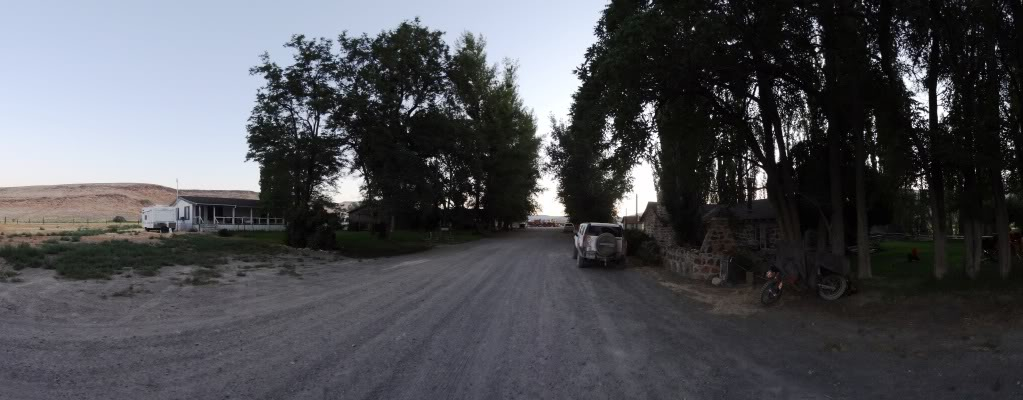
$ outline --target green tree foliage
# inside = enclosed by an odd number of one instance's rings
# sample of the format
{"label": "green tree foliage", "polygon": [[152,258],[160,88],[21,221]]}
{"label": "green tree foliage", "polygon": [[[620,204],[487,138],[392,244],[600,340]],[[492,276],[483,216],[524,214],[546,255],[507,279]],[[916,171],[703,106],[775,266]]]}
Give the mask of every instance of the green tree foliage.
{"label": "green tree foliage", "polygon": [[483,39],[471,34],[462,35],[453,54],[443,39],[443,34],[413,19],[375,36],[341,34],[336,43],[326,39],[308,40],[299,34],[285,45],[293,51],[293,64],[281,68],[266,55],[252,73],[264,78],[264,87],[259,90],[248,128],[250,149],[248,159],[260,162],[261,198],[268,208],[286,211],[289,245],[322,247],[334,241],[327,227],[332,219],[325,211],[333,207],[325,194],[345,171],[363,176],[365,202],[375,204],[395,223],[424,228],[450,223],[461,210],[476,209],[474,222],[483,226],[506,226],[522,220],[536,208],[533,197],[539,190],[539,147],[535,119],[519,97],[514,63],[507,61],[502,68],[488,65]]}
{"label": "green tree foliage", "polygon": [[315,216],[322,214],[322,207],[325,201],[323,193],[341,174],[346,164],[344,154],[347,144],[343,128],[331,122],[332,115],[339,112],[338,96],[347,82],[331,52],[333,42],[323,39],[311,40],[297,34],[285,46],[293,51],[293,64],[283,68],[271,60],[268,54],[263,54],[261,65],[252,68],[250,72],[263,78],[264,86],[257,91],[256,102],[247,125],[249,150],[247,159],[260,163],[261,199],[270,210],[282,210],[287,221],[287,244],[297,247],[306,247],[310,236],[319,224]]}
{"label": "green tree foliage", "polygon": [[519,97],[516,77],[517,65],[507,60],[502,67],[488,65],[485,52],[485,40],[467,32],[460,40],[448,72],[453,88],[454,103],[458,105],[458,122],[468,131],[476,134],[460,136],[458,141],[463,161],[461,170],[469,172],[469,179],[460,179],[467,187],[474,208],[482,220],[506,227],[515,222],[522,221],[537,208],[533,196],[541,191],[538,182],[540,173],[539,156],[540,138],[536,136],[536,120]]}
{"label": "green tree foliage", "polygon": [[590,79],[590,72],[585,65],[576,72],[584,82],[574,96],[574,102],[571,109],[571,122],[567,124],[558,122],[552,117],[551,143],[545,148],[548,156],[547,170],[554,175],[558,185],[557,198],[562,202],[571,221],[577,224],[581,222],[609,222],[615,219],[614,205],[632,187],[628,169],[634,163],[615,151],[618,146],[613,140],[607,121],[606,102],[600,97],[605,88],[600,80]]}
{"label": "green tree foliage", "polygon": [[444,101],[447,88],[445,72],[449,57],[447,45],[443,42],[442,32],[431,30],[414,21],[401,23],[396,29],[383,32],[375,37],[364,35],[352,38],[342,35],[340,39],[340,62],[353,73],[354,81],[350,92],[343,96],[342,102],[351,112],[345,121],[354,153],[354,166],[364,177],[364,191],[367,197],[378,201],[395,215],[405,218],[417,218],[417,224],[436,218],[435,212],[443,200],[443,166],[441,162],[441,150],[449,135]]}

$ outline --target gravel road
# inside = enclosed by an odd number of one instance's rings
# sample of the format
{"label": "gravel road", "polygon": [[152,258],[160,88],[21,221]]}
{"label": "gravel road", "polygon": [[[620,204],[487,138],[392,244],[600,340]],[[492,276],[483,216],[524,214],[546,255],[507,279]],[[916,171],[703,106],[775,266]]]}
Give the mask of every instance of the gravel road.
{"label": "gravel road", "polygon": [[102,297],[127,285],[119,278],[109,282],[69,282],[52,279],[52,271],[26,271],[24,284],[0,284],[0,399],[486,399],[612,399],[645,398],[681,399],[848,398],[1023,398],[1019,332],[1007,336],[1018,343],[1001,347],[1001,353],[961,352],[911,357],[864,346],[845,351],[827,351],[830,330],[857,328],[833,324],[823,328],[800,322],[799,316],[780,309],[744,317],[709,314],[705,306],[668,290],[649,274],[635,269],[576,268],[570,257],[570,237],[555,230],[531,229],[466,244],[449,246],[414,255],[360,262],[349,260],[300,267],[301,278],[277,275],[274,271],[255,273],[208,287],[179,286],[162,277],[138,281],[145,292],[129,297]]}

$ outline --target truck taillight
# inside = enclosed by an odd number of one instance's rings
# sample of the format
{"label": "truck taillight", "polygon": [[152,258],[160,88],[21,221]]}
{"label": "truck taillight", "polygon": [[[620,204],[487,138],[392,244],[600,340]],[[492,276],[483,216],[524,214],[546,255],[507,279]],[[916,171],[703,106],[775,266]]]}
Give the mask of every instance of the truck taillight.
{"label": "truck taillight", "polygon": [[589,236],[588,234],[584,234],[582,244],[584,248],[589,247]]}

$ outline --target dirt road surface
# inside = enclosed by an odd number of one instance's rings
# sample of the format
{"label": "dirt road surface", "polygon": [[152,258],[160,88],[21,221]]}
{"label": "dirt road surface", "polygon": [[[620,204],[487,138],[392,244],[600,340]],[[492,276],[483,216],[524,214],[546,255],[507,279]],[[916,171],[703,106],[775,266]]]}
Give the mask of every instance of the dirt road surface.
{"label": "dirt road surface", "polygon": [[[108,282],[71,282],[52,279],[52,271],[24,271],[24,283],[0,284],[0,399],[590,399],[791,399],[900,399],[1023,398],[1023,338],[1018,331],[1000,333],[997,347],[972,351],[955,348],[918,354],[855,340],[842,333],[864,329],[844,322],[810,322],[784,307],[744,316],[713,314],[707,305],[677,294],[640,269],[576,268],[570,257],[570,238],[556,230],[533,229],[407,256],[368,261],[346,260],[299,267],[299,277],[280,275],[273,269],[236,276],[226,274],[220,285],[196,287],[174,284],[175,269],[165,269],[158,278],[118,278]],[[129,283],[142,292],[118,297]]]}

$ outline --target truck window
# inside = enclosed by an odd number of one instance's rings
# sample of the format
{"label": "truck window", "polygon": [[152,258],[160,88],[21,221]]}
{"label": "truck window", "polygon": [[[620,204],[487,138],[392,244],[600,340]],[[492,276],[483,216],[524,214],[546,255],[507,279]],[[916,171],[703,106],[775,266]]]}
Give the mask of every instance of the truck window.
{"label": "truck window", "polygon": [[606,232],[612,234],[616,237],[622,237],[623,233],[621,228],[616,226],[597,226],[591,225],[586,227],[586,231],[587,235],[596,236]]}

